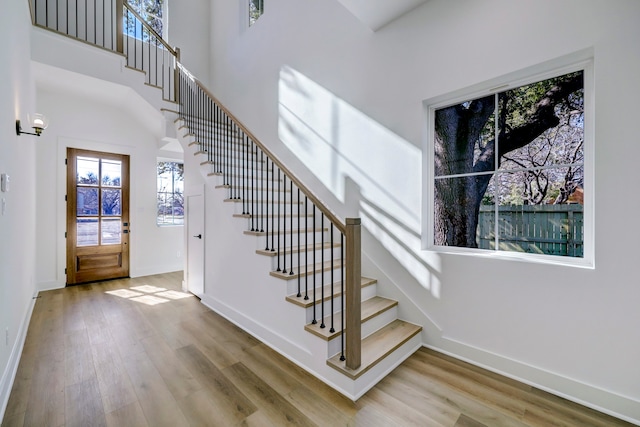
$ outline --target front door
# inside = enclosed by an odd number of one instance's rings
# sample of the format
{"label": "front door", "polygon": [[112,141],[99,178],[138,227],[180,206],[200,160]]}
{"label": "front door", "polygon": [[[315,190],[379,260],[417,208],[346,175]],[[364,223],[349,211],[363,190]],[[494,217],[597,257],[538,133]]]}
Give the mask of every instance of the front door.
{"label": "front door", "polygon": [[123,155],[67,148],[67,285],[124,277],[129,277],[129,156]]}

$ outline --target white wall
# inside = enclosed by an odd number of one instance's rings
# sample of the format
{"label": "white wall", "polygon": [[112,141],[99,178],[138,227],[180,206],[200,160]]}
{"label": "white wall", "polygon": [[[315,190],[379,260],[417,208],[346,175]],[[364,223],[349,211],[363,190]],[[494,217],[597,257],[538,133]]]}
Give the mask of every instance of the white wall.
{"label": "white wall", "polygon": [[[216,0],[212,4],[211,90],[218,98],[340,214],[362,216],[365,230],[365,270],[377,274],[388,293],[416,302],[416,307],[402,309],[406,317],[424,324],[423,342],[433,347],[627,419],[640,420],[640,309],[640,285],[634,268],[640,232],[635,225],[640,198],[633,196],[640,146],[635,124],[640,88],[636,79],[640,72],[640,3],[634,0],[596,1],[510,0],[460,1],[432,0],[374,33],[335,1],[270,0],[263,16],[249,29],[242,28],[238,3]],[[423,120],[422,101],[585,49],[594,50],[595,100],[595,214],[595,269],[588,269],[468,256],[429,253],[421,249]]]}
{"label": "white wall", "polygon": [[180,48],[181,54],[181,62],[189,71],[203,82],[207,82],[210,71],[209,63],[210,41],[210,2],[206,0],[191,0],[186,8],[184,3],[177,0],[168,0],[168,15],[169,21],[166,39],[171,46]]}
{"label": "white wall", "polygon": [[[15,130],[15,119],[21,119],[24,123],[27,114],[35,109],[34,94],[29,58],[30,44],[30,20],[28,2],[21,0],[3,1],[0,17],[0,39],[12,42],[6,43],[0,51],[0,126],[0,172],[10,175],[10,192],[0,192],[0,421],[3,417],[17,365],[35,292],[35,201],[35,172],[34,149],[35,137],[25,135],[17,136]],[[6,203],[5,213],[1,212],[3,199]]]}
{"label": "white wall", "polygon": [[66,210],[64,199],[66,188],[64,161],[67,147],[71,147],[125,154],[130,155],[130,231],[130,273],[133,277],[179,270],[183,269],[183,227],[156,227],[156,162],[158,158],[181,158],[178,154],[159,150],[157,135],[138,121],[129,110],[142,101],[133,91],[121,104],[104,103],[82,95],[46,86],[38,88],[38,108],[50,116],[51,124],[39,140],[37,146],[37,193],[38,197],[37,222],[38,247],[37,254],[37,279],[40,290],[64,286]]}

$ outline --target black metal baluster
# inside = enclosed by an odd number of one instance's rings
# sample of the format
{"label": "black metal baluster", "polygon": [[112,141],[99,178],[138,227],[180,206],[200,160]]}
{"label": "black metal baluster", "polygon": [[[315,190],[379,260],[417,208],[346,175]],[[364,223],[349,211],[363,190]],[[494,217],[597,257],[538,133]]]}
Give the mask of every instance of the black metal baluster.
{"label": "black metal baluster", "polygon": [[224,120],[223,113],[219,105],[217,105],[216,137],[217,153],[218,159],[217,170],[219,174],[223,175],[224,166],[223,162],[224,136]]}
{"label": "black metal baluster", "polygon": [[[283,251],[282,249],[283,265],[283,271],[282,269],[283,274],[287,274],[286,261],[286,238],[287,234],[286,227],[286,203],[287,199],[286,194],[286,186],[287,178],[283,171],[284,194],[283,192],[284,206],[282,218],[283,226],[282,224]],[[280,238],[277,239],[280,241]],[[279,221],[280,223],[280,218]]]}
{"label": "black metal baluster", "polygon": [[[271,252],[275,251],[274,238],[274,233],[275,229],[274,225],[275,215],[275,182],[272,186],[271,196]],[[275,178],[274,164],[271,160],[271,177]],[[268,156],[266,160],[269,160]]]}
{"label": "black metal baluster", "polygon": [[102,9],[103,25],[102,23],[103,29],[103,33],[102,46],[106,48],[106,19],[105,6],[105,2],[106,1],[102,0]]}
{"label": "black metal baluster", "polygon": [[[266,185],[266,189],[264,193],[264,199],[262,205],[263,211],[265,208],[265,202],[266,204],[266,215],[270,215],[269,214],[269,178],[268,180],[269,172],[269,160],[267,157],[266,161],[267,177]],[[266,246],[265,250],[270,250],[269,241],[269,218],[268,216],[265,218],[266,226],[265,231],[266,239]],[[265,152],[261,151],[261,156],[264,162],[264,153]]]}
{"label": "black metal baluster", "polygon": [[250,182],[250,170],[251,166],[249,164],[249,154],[248,137],[244,134],[243,138],[245,166],[244,181],[243,197],[245,206],[246,214],[249,214],[250,209],[248,205],[249,200],[248,200],[250,196],[248,194]]}
{"label": "black metal baluster", "polygon": [[341,355],[340,360],[343,361],[346,359],[344,354],[345,346],[345,340],[344,335],[345,331],[344,322],[344,297],[345,299],[344,290],[344,233],[341,233],[341,294],[341,325],[342,329],[341,338]]}
{"label": "black metal baluster", "polygon": [[117,29],[116,18],[115,14],[116,6],[112,0],[111,5],[111,24],[112,22],[111,29],[111,50],[116,50],[115,45],[116,45],[116,41],[117,33],[113,29]]}
{"label": "black metal baluster", "polygon": [[293,262],[293,203],[294,205],[293,196],[293,180],[290,180],[290,197],[291,201],[290,212],[290,227],[291,231],[290,240],[290,275],[294,275]]}
{"label": "black metal baluster", "polygon": [[331,321],[330,332],[333,333],[335,332],[334,323],[334,318],[335,314],[334,307],[334,270],[333,266],[334,258],[334,224],[335,223],[331,222],[330,229],[330,243],[331,247],[330,252],[330,257],[332,265],[330,278],[331,282]]}
{"label": "black metal baluster", "polygon": [[[308,288],[308,249],[305,252],[305,295],[304,299],[309,301]],[[304,209],[305,215],[305,247],[309,248],[308,247],[308,214],[307,216],[308,208],[308,198],[305,194],[305,211]]]}
{"label": "black metal baluster", "polygon": [[325,328],[324,317],[324,308],[325,304],[324,299],[324,278],[325,274],[324,263],[324,213],[321,212],[321,225],[320,229],[321,241],[320,249],[321,253],[321,323],[320,328]]}
{"label": "black metal baluster", "polygon": [[135,19],[133,20],[134,26],[134,41],[133,39],[134,47],[134,59],[133,68],[138,68],[137,65],[137,54],[138,50],[137,47],[138,43],[137,38],[137,34],[138,26],[136,21]]}
{"label": "black metal baluster", "polygon": [[228,159],[228,142],[229,122],[229,118],[224,114],[225,121],[224,122],[225,124],[223,142],[224,140],[223,158],[225,174],[224,175],[224,181],[225,185],[230,185],[230,180],[229,173],[230,167]]}
{"label": "black metal baluster", "polygon": [[[265,218],[264,207],[264,195],[266,191],[265,187],[267,183],[264,178],[264,165],[265,167],[263,152],[264,151],[260,150],[260,166],[261,182],[260,191],[258,196],[256,199],[256,203],[258,203],[258,197],[260,202],[260,232],[264,232],[264,222]],[[268,243],[265,245],[268,250]]]}
{"label": "black metal baluster", "polygon": [[237,125],[234,125],[234,133],[232,136],[232,146],[236,146],[235,150],[238,157],[238,162],[237,160],[238,168],[238,172],[236,176],[236,185],[237,183],[236,197],[239,201],[243,198],[241,197],[242,191],[242,185],[243,177],[246,172],[244,168],[242,153],[242,148],[239,144],[239,140],[241,132]]}
{"label": "black metal baluster", "polygon": [[203,120],[205,127],[205,137],[207,145],[208,156],[207,157],[210,162],[210,173],[214,173],[216,171],[214,165],[216,164],[215,155],[216,155],[214,134],[215,120],[215,104],[211,98],[205,93],[206,104],[206,109],[205,116]]}
{"label": "black metal baluster", "polygon": [[[297,255],[298,263],[298,271],[300,274],[300,266],[301,268],[300,262],[301,258],[300,233],[301,224],[300,209],[300,190],[298,187],[297,192],[297,198],[298,202],[297,204],[298,216],[297,237],[298,251]],[[298,281],[298,288],[297,297],[301,297],[301,276],[302,275],[298,274],[297,283]],[[293,274],[293,271],[290,273]]]}
{"label": "black metal baluster", "polygon": [[313,249],[312,253],[313,263],[313,278],[312,282],[313,288],[313,317],[312,324],[317,324],[316,311],[317,304],[316,295],[316,250],[315,252],[316,240],[315,232],[316,226],[316,207],[314,202],[312,209],[313,214],[312,217],[312,245]]}
{"label": "black metal baluster", "polygon": [[229,117],[229,128],[227,131],[227,162],[229,163],[230,171],[230,195],[232,200],[235,200],[236,190],[235,183],[237,176],[239,172],[239,168],[234,159],[233,152],[233,144],[232,140],[233,130],[233,121]]}

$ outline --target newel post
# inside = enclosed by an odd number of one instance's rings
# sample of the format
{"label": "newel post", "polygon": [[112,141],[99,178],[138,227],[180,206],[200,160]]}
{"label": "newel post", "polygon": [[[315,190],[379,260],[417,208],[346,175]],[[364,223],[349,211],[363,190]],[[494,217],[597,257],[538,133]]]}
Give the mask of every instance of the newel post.
{"label": "newel post", "polygon": [[346,343],[345,347],[346,366],[351,369],[356,369],[360,367],[361,363],[361,218],[347,218],[345,235],[346,243],[346,290],[345,295],[346,325]]}
{"label": "newel post", "polygon": [[125,0],[116,0],[116,50],[120,53],[124,53],[124,49],[123,42],[124,38],[123,19],[123,11],[124,7],[123,2]]}

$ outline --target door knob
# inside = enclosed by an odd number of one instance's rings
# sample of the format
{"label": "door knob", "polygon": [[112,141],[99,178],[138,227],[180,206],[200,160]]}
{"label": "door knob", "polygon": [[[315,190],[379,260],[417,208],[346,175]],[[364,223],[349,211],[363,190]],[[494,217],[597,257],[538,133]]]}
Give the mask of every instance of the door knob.
{"label": "door knob", "polygon": [[197,234],[199,235],[195,235],[192,237],[198,237],[196,238],[202,239],[202,234]]}

